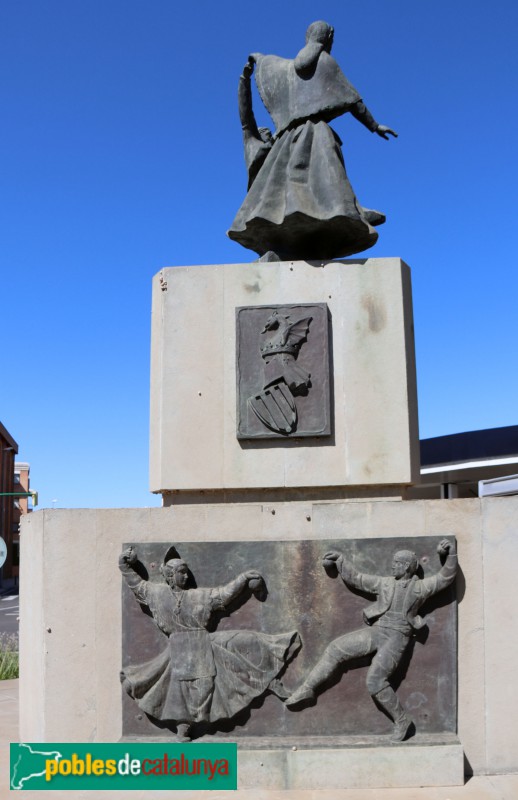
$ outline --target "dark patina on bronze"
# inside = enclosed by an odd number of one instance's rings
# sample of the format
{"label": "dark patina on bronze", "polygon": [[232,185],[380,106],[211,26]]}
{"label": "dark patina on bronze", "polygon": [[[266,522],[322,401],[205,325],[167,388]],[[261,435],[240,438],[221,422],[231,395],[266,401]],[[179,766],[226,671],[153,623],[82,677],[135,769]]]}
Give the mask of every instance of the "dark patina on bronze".
{"label": "dark patina on bronze", "polygon": [[415,733],[415,724],[390,683],[390,679],[397,669],[415,636],[424,629],[426,624],[419,611],[428,599],[448,588],[455,580],[458,564],[455,542],[444,538],[437,546],[437,552],[444,562],[437,572],[425,578],[418,576],[419,563],[415,552],[406,548],[395,552],[392,559],[392,577],[359,572],[347,557],[336,551],[328,551],[323,558],[323,567],[334,577],[337,573],[349,590],[363,592],[377,600],[362,611],[366,627],[345,634],[330,642],[317,663],[286,702],[287,707],[294,709],[316,701],[318,692],[334,676],[347,668],[359,658],[370,658],[371,662],[366,677],[367,690],[376,704],[394,723],[390,739],[395,742],[404,741]]}
{"label": "dark patina on bronze", "polygon": [[329,313],[326,303],[241,307],[236,309],[237,375],[237,435],[238,439],[313,437],[329,436],[331,431],[329,344]]}
{"label": "dark patina on bronze", "polygon": [[213,588],[200,588],[193,584],[193,577],[186,562],[174,547],[169,547],[158,570],[163,580],[155,581],[146,577],[144,563],[140,563],[135,546],[128,546],[119,557],[119,566],[126,584],[165,638],[160,653],[153,658],[145,660],[147,654],[143,653],[140,662],[124,664],[120,682],[141,710],[158,725],[174,730],[178,741],[189,741],[209,726],[217,727],[238,715],[268,692],[286,700],[287,694],[278,678],[300,647],[300,640],[296,631],[274,634],[253,630],[215,630],[219,616],[231,613],[232,608],[254,595],[259,599],[266,600],[267,588],[261,573],[254,569],[247,569],[231,580]]}
{"label": "dark patina on bronze", "polygon": [[[409,742],[437,743],[455,740],[457,716],[457,599],[462,600],[464,580],[449,582],[453,566],[451,548],[441,547],[442,556],[436,553],[444,536],[394,537],[344,540],[185,542],[176,545],[184,563],[195,566],[196,582],[190,572],[188,593],[200,587],[224,587],[239,579],[253,564],[261,578],[247,577],[248,587],[224,610],[210,616],[202,636],[214,632],[222,634],[222,643],[242,634],[272,636],[288,636],[277,631],[297,631],[304,647],[279,675],[289,697],[308,679],[330,645],[357,643],[359,631],[373,632],[376,612],[388,622],[397,610],[386,595],[381,606],[369,590],[384,588],[397,577],[389,577],[395,553],[415,551],[418,563],[414,584],[434,578],[446,565],[446,585],[422,605],[413,603],[410,579],[406,611],[417,611],[426,624],[412,629],[395,670],[387,678],[407,717],[413,721],[418,733]],[[394,734],[394,719],[379,710],[369,693],[377,687],[370,680],[370,669],[375,657],[367,643],[364,653],[346,664],[334,660],[329,674],[315,689],[315,701],[290,708],[278,698],[283,694],[275,678],[270,688],[231,718],[186,723],[191,738],[209,734],[213,741],[232,740],[247,748],[308,746],[325,747],[387,743]],[[172,648],[147,605],[136,602],[133,591],[125,579],[122,591],[122,662],[125,679],[145,664],[162,659],[164,668],[171,663]],[[148,714],[127,691],[123,691],[123,736],[127,739],[157,740],[175,738],[175,724]],[[134,571],[152,585],[163,585],[164,543],[132,544],[140,556]],[[345,562],[376,583],[346,591],[343,578],[351,578]],[[225,671],[211,678],[218,690],[234,691]],[[194,653],[194,648],[184,647],[186,660]],[[180,613],[188,611],[183,598]],[[364,612],[373,624],[366,626]],[[303,515],[300,526],[308,524]],[[258,594],[265,602],[255,601]]]}
{"label": "dark patina on bronze", "polygon": [[[334,27],[323,21],[316,21],[307,28],[305,45],[293,59],[257,53],[250,54],[239,80],[238,101],[248,179],[248,192],[228,233],[230,238],[258,253],[262,260],[334,259],[362,251],[374,245],[378,237],[375,227],[385,222],[385,215],[377,210],[366,208],[358,200],[347,176],[340,139],[328,123],[343,114],[350,113],[370,131],[385,139],[397,135],[393,130],[377,122],[331,55],[334,36]],[[275,132],[257,126],[252,105],[251,78],[254,68],[258,91],[275,124]]]}

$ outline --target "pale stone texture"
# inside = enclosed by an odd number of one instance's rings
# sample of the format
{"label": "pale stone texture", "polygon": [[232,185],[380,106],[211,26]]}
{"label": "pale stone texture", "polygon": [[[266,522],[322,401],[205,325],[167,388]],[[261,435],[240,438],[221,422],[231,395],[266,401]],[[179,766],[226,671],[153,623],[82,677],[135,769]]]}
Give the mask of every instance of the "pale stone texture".
{"label": "pale stone texture", "polygon": [[518,692],[517,685],[518,663],[518,615],[514,591],[518,575],[517,497],[488,498],[483,501],[484,615],[485,643],[485,675],[487,745],[487,761],[498,772],[518,771],[517,721],[518,717]]}
{"label": "pale stone texture", "polygon": [[23,571],[23,584],[31,588],[26,592],[20,592],[20,617],[19,630],[20,652],[30,654],[23,664],[23,676],[28,691],[20,693],[20,727],[29,729],[34,737],[31,741],[43,741],[45,737],[45,714],[43,700],[45,693],[45,643],[44,598],[45,584],[44,561],[43,512],[38,517],[34,517],[36,532],[32,533],[33,514],[26,515],[25,529],[32,544]]}
{"label": "pale stone texture", "polygon": [[[412,308],[409,268],[399,258],[338,262],[280,262],[168,268],[155,277],[153,291],[150,470],[152,492],[323,486],[407,485],[417,479],[419,464]],[[239,442],[236,437],[236,308],[242,306],[326,302],[331,313],[331,328],[334,420],[332,435],[314,441],[291,439]]]}
{"label": "pale stone texture", "polygon": [[464,781],[463,757],[461,744],[453,743],[433,746],[349,747],[338,749],[299,749],[279,751],[238,751],[240,788],[278,788],[304,790],[309,786],[318,790],[348,788],[427,786],[444,785],[448,786],[461,785]]}
{"label": "pale stone texture", "polygon": [[372,748],[347,748],[340,750],[302,750],[288,753],[287,768],[289,779],[289,788],[302,789],[307,788],[309,775],[313,789],[340,789],[345,785],[349,788],[407,786],[461,785],[464,780],[463,756],[460,744],[445,745]]}
{"label": "pale stone texture", "polygon": [[511,589],[517,579],[518,547],[515,533],[518,497],[468,500],[331,502],[299,501],[268,504],[254,503],[175,506],[163,509],[89,510],[36,512],[23,519],[21,571],[21,672],[21,736],[24,741],[117,741],[121,735],[121,692],[118,675],[121,667],[121,583],[116,564],[124,541],[154,542],[324,539],[332,537],[347,539],[371,537],[453,535],[457,537],[461,571],[457,586],[459,605],[459,706],[458,735],[467,758],[476,774],[517,770],[518,729],[514,721],[518,712],[518,696],[514,688],[518,650],[518,616],[513,611]]}

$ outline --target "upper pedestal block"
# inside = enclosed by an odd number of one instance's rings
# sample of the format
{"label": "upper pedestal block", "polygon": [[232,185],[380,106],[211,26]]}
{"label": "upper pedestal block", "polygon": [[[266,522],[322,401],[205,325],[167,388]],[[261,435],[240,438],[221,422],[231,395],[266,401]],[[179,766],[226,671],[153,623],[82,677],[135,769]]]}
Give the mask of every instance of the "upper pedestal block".
{"label": "upper pedestal block", "polygon": [[165,268],[155,277],[153,287],[151,395],[150,482],[153,492],[243,489],[403,485],[417,480],[419,468],[418,430],[410,269],[399,258],[322,262],[278,262]]}

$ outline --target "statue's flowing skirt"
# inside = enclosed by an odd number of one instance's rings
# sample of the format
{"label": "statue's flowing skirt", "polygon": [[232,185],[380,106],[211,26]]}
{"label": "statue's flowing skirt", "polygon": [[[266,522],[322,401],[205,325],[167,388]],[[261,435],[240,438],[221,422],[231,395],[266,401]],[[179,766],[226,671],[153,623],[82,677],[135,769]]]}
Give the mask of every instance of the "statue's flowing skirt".
{"label": "statue's flowing skirt", "polygon": [[229,719],[249,705],[253,699],[262,695],[300,647],[300,638],[296,632],[272,635],[249,631],[220,631],[209,634],[216,674],[187,680],[178,678],[174,673],[173,663],[175,654],[169,646],[154,659],[144,664],[125,668],[121,674],[125,687],[144,712],[159,720],[175,722],[215,722],[222,719]]}
{"label": "statue's flowing skirt", "polygon": [[275,141],[247,195],[228,233],[229,237],[261,255],[272,250],[284,259],[318,259],[345,256],[371,247],[377,240],[377,233],[365,218],[346,174],[339,138],[326,122],[308,120],[295,127],[287,130]]}

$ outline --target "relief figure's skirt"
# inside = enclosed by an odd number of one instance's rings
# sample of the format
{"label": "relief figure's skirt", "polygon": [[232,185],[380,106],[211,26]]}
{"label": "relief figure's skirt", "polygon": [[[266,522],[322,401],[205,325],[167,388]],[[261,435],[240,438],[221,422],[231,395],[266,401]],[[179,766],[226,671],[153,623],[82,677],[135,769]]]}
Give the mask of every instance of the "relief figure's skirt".
{"label": "relief figure's skirt", "polygon": [[296,632],[272,635],[249,631],[219,631],[209,634],[216,672],[215,676],[202,676],[188,680],[179,679],[174,673],[171,663],[175,656],[168,646],[153,660],[141,665],[127,667],[120,673],[124,686],[145,713],[159,720],[174,722],[214,722],[221,719],[229,719],[249,705],[253,699],[262,695],[300,647],[300,638]]}

